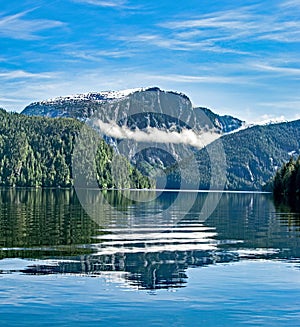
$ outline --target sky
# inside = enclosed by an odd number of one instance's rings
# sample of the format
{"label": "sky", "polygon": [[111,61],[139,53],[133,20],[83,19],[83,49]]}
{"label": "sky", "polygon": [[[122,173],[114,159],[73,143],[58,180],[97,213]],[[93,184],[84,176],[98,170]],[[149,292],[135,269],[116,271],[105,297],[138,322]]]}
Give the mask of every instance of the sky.
{"label": "sky", "polygon": [[287,120],[300,119],[300,0],[260,1],[162,0],[158,1],[102,0],[22,0],[0,0],[0,107],[19,112],[29,103],[54,97],[94,91],[119,90],[131,88],[157,86],[163,89],[183,92],[189,96],[194,106],[207,107],[220,114],[229,114],[250,122],[262,122],[268,120]]}

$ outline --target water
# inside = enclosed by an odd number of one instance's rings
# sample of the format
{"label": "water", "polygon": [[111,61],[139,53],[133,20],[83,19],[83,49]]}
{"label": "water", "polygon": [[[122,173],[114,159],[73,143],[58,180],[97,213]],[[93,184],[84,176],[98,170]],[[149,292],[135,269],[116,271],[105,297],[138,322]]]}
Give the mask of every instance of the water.
{"label": "water", "polygon": [[122,195],[115,192],[82,191],[79,198],[73,190],[30,190],[0,189],[0,326],[116,326],[300,326],[300,215],[285,207],[275,207],[270,194],[232,193],[190,193],[162,192],[158,195],[152,192],[126,192]]}

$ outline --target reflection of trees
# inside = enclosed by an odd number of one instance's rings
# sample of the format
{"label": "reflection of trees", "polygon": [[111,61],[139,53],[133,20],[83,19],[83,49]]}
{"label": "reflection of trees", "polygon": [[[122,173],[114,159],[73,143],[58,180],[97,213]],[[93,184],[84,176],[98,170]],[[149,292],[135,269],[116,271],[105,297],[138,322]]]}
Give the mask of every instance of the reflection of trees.
{"label": "reflection of trees", "polygon": [[1,207],[0,222],[0,246],[4,248],[11,248],[11,250],[0,250],[0,257],[37,257],[55,255],[59,253],[74,254],[90,252],[83,249],[79,249],[77,245],[91,243],[91,236],[95,234],[95,229],[96,225],[86,214],[80,206],[73,190],[60,190],[50,189],[46,190],[28,189],[0,189],[0,203]]}
{"label": "reflection of trees", "polygon": [[[218,234],[218,239],[223,240],[233,239],[244,241],[235,245],[229,245],[230,249],[254,249],[258,248],[271,249],[279,249],[278,255],[272,257],[283,258],[300,257],[300,246],[299,248],[300,238],[299,229],[292,229],[288,227],[292,219],[295,224],[297,221],[297,215],[287,214],[286,208],[282,208],[282,213],[274,208],[272,194],[244,194],[237,193],[233,194],[223,194],[222,198],[215,212],[204,224],[208,226],[214,226]],[[222,248],[228,248],[228,245],[223,245]]]}
{"label": "reflection of trees", "polygon": [[[281,224],[287,228],[290,234],[293,234],[297,236],[300,231],[300,204],[295,202],[294,204],[290,203],[278,202],[275,201],[275,205],[277,213],[277,215]],[[299,242],[300,244],[300,239]]]}
{"label": "reflection of trees", "polygon": [[299,199],[295,198],[292,198],[287,201],[277,200],[279,199],[274,199],[274,204],[276,208],[277,211],[279,212],[288,213],[286,212],[294,214],[295,217],[299,217],[300,213],[300,203]]}

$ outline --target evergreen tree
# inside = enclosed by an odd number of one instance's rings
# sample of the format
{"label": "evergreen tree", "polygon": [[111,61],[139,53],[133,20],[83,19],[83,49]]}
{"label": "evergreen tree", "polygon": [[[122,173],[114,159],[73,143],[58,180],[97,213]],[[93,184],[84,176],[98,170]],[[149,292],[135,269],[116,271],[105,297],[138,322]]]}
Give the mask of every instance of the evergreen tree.
{"label": "evergreen tree", "polygon": [[273,180],[273,192],[274,196],[277,201],[285,201],[294,203],[299,202],[300,190],[300,155],[297,160],[291,158],[288,163],[285,163],[276,173]]}

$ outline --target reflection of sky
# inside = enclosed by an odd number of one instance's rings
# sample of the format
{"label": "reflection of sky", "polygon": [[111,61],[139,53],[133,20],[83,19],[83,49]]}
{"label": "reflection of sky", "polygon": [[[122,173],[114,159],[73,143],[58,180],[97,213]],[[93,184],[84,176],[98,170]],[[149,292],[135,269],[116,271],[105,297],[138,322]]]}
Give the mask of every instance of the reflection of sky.
{"label": "reflection of sky", "polygon": [[294,264],[280,262],[253,261],[211,266],[202,269],[188,269],[188,286],[172,291],[160,290],[148,292],[135,289],[123,284],[121,280],[109,278],[105,275],[101,278],[93,278],[70,276],[41,276],[3,275],[1,279],[0,314],[2,323],[6,326],[15,326],[20,322],[22,326],[43,325],[48,325],[51,317],[51,325],[67,325],[82,326],[101,325],[118,326],[122,325],[131,326],[136,325],[151,326],[155,325],[172,326],[240,326],[245,325],[268,326],[297,326],[299,321],[300,272]]}

